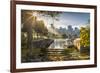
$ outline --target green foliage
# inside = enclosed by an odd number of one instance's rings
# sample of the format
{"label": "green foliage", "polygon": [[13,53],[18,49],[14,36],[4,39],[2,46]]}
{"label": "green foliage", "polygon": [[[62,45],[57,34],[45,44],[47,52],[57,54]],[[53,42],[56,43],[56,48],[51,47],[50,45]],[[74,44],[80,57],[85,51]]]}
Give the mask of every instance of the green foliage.
{"label": "green foliage", "polygon": [[21,48],[27,48],[27,37],[25,37],[25,34],[27,33],[21,32]]}
{"label": "green foliage", "polygon": [[[26,32],[27,34],[27,48],[32,49],[32,41],[33,37],[32,39],[33,27],[34,22],[35,24],[36,19],[37,18],[33,16],[33,11],[29,10],[22,10],[21,13],[21,30],[22,32]],[[24,43],[24,41],[20,41],[23,43]]]}
{"label": "green foliage", "polygon": [[64,55],[70,55],[70,53],[78,51],[74,48],[76,47],[72,47],[70,48],[65,48],[63,52]]}
{"label": "green foliage", "polygon": [[44,24],[45,23],[41,20],[42,21],[37,21],[37,24],[34,25],[33,28],[35,31],[36,32],[42,35],[47,35],[48,31]]}
{"label": "green foliage", "polygon": [[64,51],[62,53],[65,55],[70,55],[69,52],[70,54],[70,50],[68,49],[64,49]]}
{"label": "green foliage", "polygon": [[63,39],[64,38],[68,38],[69,37],[65,34],[62,34]]}
{"label": "green foliage", "polygon": [[[41,53],[41,49],[37,48],[32,48],[31,50],[27,48],[22,48],[21,53],[21,57],[22,61],[25,60],[27,62],[29,62],[29,59],[33,59],[34,57],[39,55]],[[33,58],[30,57],[31,55],[32,57]]]}
{"label": "green foliage", "polygon": [[81,46],[86,47],[86,46],[90,46],[90,28],[88,27],[81,27],[80,32],[80,37],[81,41],[80,42]]}
{"label": "green foliage", "polygon": [[55,20],[58,21],[60,19],[56,18],[60,16],[59,15],[63,12],[59,12],[53,11],[54,12],[48,11],[40,11],[39,13],[46,17],[48,17],[52,19],[52,23],[53,25]]}

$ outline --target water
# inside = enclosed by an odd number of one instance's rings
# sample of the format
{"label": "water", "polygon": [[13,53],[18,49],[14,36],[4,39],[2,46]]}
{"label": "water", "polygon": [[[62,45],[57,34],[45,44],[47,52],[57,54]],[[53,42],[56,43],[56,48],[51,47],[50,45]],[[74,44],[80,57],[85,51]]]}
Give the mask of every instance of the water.
{"label": "water", "polygon": [[73,45],[73,44],[70,39],[54,39],[54,42],[50,45],[48,49],[64,49],[66,46],[66,48],[71,45]]}
{"label": "water", "polygon": [[[69,48],[66,48],[71,45],[73,45],[73,44],[70,39],[54,39],[54,42],[49,46],[48,51],[48,56],[49,60],[56,61],[58,61],[69,60],[73,58],[77,58],[77,52],[72,52],[75,50],[72,50],[71,54],[70,52],[68,53],[69,52],[65,52],[69,54],[66,55],[62,52],[66,51],[64,50]],[[71,49],[72,49],[72,48],[71,47]],[[74,55],[76,56],[73,56]]]}

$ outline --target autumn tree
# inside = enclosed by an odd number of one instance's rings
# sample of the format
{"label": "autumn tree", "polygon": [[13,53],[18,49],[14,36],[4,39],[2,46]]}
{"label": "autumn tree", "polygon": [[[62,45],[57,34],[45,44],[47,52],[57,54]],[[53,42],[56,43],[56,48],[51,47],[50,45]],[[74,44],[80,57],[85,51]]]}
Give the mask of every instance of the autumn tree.
{"label": "autumn tree", "polygon": [[80,37],[81,41],[80,42],[81,46],[85,47],[90,46],[90,29],[87,25],[87,27],[81,27],[80,32]]}

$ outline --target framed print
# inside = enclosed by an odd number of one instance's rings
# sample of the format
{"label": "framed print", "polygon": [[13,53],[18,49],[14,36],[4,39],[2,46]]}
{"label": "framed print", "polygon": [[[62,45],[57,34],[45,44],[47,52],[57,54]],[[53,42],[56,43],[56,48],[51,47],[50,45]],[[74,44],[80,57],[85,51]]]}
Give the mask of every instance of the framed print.
{"label": "framed print", "polygon": [[36,71],[51,70],[68,69],[83,68],[96,67],[97,65],[97,7],[92,5],[85,5],[69,4],[53,3],[41,2],[21,1],[11,1],[11,72],[19,72]]}

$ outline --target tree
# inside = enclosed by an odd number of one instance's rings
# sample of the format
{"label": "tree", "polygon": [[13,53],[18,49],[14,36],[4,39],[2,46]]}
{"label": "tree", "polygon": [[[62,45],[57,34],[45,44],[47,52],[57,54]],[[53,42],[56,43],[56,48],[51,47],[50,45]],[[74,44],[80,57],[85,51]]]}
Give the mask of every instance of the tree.
{"label": "tree", "polygon": [[27,34],[27,48],[32,49],[32,38],[33,40],[32,36],[33,30],[32,31],[33,27],[33,23],[34,25],[36,21],[36,17],[32,16],[32,13],[34,13],[30,10],[22,10],[21,13],[21,26],[22,26],[21,30],[22,32],[26,32]]}
{"label": "tree", "polygon": [[21,13],[21,25],[22,29],[21,27],[22,32],[26,32],[27,34],[27,39],[28,37],[27,42],[27,48],[32,48],[33,32],[33,28],[35,31],[36,33],[37,31],[37,36],[39,34],[43,35],[47,35],[48,31],[46,27],[44,26],[44,22],[42,21],[37,21],[38,16],[44,16],[51,17],[53,21],[53,25],[54,24],[54,20],[58,20],[56,17],[62,12],[58,12],[44,11],[40,11],[26,10],[22,10]]}
{"label": "tree", "polygon": [[46,36],[48,32],[47,28],[45,26],[43,21],[42,20],[40,21],[35,22],[38,23],[34,25],[33,28],[37,34],[37,37],[39,33],[41,36]]}
{"label": "tree", "polygon": [[27,47],[27,36],[24,35],[27,33],[21,32],[21,47],[22,49],[26,49]]}
{"label": "tree", "polygon": [[80,42],[81,46],[86,47],[90,46],[90,29],[87,25],[87,27],[81,27],[80,32],[80,37],[81,41]]}
{"label": "tree", "polygon": [[62,34],[63,39],[64,38],[68,38],[69,37],[65,34]]}
{"label": "tree", "polygon": [[54,24],[54,21],[59,19],[57,18],[61,12],[48,12],[48,14],[52,19],[53,23],[51,24]]}
{"label": "tree", "polygon": [[59,15],[63,12],[59,12],[53,11],[54,12],[48,11],[41,11],[39,12],[42,16],[50,18],[49,17],[52,19],[52,23],[53,25],[55,20],[58,21],[60,19],[56,18],[60,16]]}

